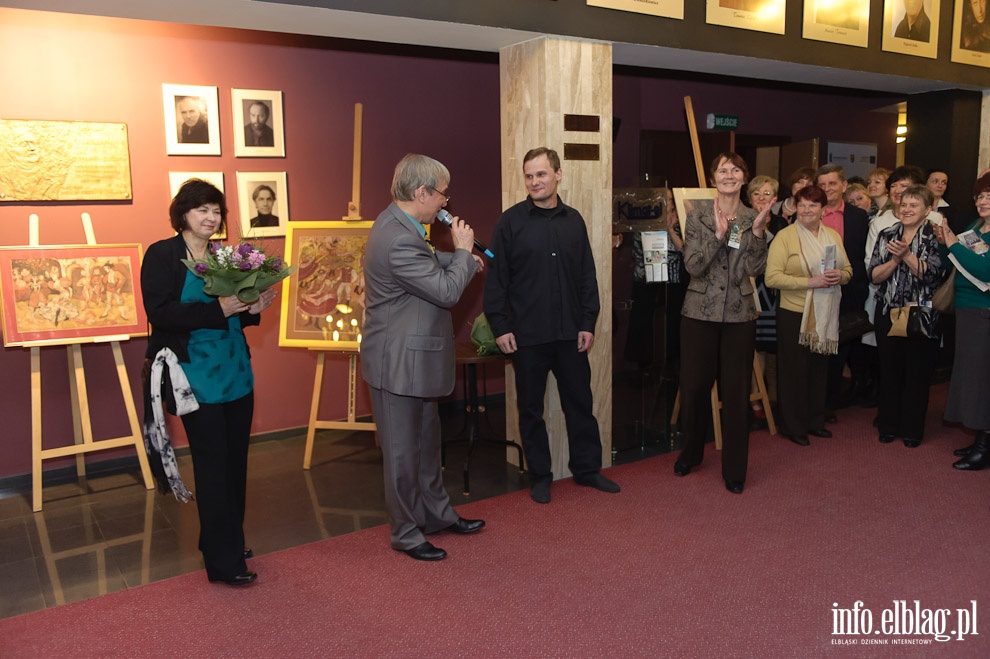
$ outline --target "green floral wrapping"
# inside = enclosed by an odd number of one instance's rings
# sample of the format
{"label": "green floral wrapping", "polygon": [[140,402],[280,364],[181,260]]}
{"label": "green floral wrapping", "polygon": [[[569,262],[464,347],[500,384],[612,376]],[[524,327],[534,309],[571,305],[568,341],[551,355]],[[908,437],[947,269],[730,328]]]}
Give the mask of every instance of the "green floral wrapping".
{"label": "green floral wrapping", "polygon": [[477,316],[472,325],[471,336],[471,340],[477,347],[477,352],[479,356],[493,355],[501,353],[496,343],[494,335],[486,316],[483,312]]}
{"label": "green floral wrapping", "polygon": [[261,292],[290,275],[297,269],[295,265],[286,267],[275,273],[270,273],[259,270],[240,271],[220,268],[204,268],[205,262],[183,259],[182,263],[195,275],[204,279],[204,294],[220,297],[235,295],[244,303],[251,304],[257,301]]}

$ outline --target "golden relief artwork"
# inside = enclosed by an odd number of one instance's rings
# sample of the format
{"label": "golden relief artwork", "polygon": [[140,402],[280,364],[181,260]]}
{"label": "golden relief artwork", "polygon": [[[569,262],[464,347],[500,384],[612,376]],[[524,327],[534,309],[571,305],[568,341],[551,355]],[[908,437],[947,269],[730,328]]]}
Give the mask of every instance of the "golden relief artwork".
{"label": "golden relief artwork", "polygon": [[132,197],[126,124],[64,121],[26,120],[0,120],[0,202],[82,200],[128,200]]}

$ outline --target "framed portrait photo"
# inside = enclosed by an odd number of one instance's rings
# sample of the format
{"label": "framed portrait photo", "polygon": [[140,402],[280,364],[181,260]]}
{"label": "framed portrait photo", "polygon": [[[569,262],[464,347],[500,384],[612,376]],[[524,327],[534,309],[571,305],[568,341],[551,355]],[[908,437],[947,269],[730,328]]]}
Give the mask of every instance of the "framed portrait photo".
{"label": "framed portrait photo", "polygon": [[707,0],[706,23],[779,34],[785,34],[785,10],[786,0]]}
{"label": "framed portrait photo", "polygon": [[884,9],[882,50],[935,59],[937,54],[939,17],[941,0],[885,0]]}
{"label": "framed portrait photo", "polygon": [[221,155],[220,141],[218,92],[216,87],[206,86],[180,85],[163,83],[163,104],[165,125],[166,151],[167,155]]}
{"label": "framed portrait photo", "polygon": [[0,247],[0,306],[2,310],[4,346],[67,345],[148,335],[148,325],[139,283],[142,249],[140,244]]}
{"label": "framed portrait photo", "polygon": [[956,0],[954,10],[951,55],[952,62],[968,64],[985,67],[990,67],[990,0]]}
{"label": "framed portrait photo", "polygon": [[240,237],[245,238],[284,236],[288,225],[288,195],[286,179],[286,172],[237,172],[238,205],[240,222]]}
{"label": "framed portrait photo", "polygon": [[[224,192],[224,175],[222,171],[210,172],[206,171],[192,172],[181,172],[169,171],[169,190],[170,200],[174,198],[183,184],[190,179],[199,179],[210,183],[222,192]],[[223,230],[212,235],[210,240],[225,241],[227,236],[227,231]],[[228,224],[231,218],[228,215]]]}
{"label": "framed portrait photo", "polygon": [[295,275],[283,280],[279,345],[329,350],[358,351],[361,342],[365,312],[365,283],[363,270],[367,239],[374,221],[306,221],[290,223],[287,233],[285,259],[288,264],[298,266]]}
{"label": "framed portrait photo", "polygon": [[651,0],[647,2],[640,0],[586,0],[588,6],[592,6],[622,11],[638,13],[670,18],[683,19],[685,0]]}
{"label": "framed portrait photo", "polygon": [[868,32],[870,17],[870,0],[805,0],[804,9],[802,38],[866,48],[868,44]]}
{"label": "framed portrait photo", "polygon": [[235,157],[284,157],[284,120],[281,91],[263,90],[231,89],[235,152]]}

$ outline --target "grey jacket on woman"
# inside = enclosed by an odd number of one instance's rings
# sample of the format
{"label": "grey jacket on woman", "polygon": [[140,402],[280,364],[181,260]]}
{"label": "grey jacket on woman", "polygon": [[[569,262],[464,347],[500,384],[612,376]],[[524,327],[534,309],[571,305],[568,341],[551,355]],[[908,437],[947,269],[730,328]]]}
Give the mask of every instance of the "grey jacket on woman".
{"label": "grey jacket on woman", "polygon": [[[766,238],[753,235],[752,224],[758,213],[740,204],[735,220],[720,240],[715,237],[714,203],[705,202],[701,208],[692,210],[687,216],[683,252],[684,263],[690,278],[681,314],[692,319],[713,322],[743,322],[755,320],[759,314],[754,301],[752,277],[765,271],[768,250]],[[740,227],[740,246],[736,248],[729,247],[728,243],[734,224]]]}

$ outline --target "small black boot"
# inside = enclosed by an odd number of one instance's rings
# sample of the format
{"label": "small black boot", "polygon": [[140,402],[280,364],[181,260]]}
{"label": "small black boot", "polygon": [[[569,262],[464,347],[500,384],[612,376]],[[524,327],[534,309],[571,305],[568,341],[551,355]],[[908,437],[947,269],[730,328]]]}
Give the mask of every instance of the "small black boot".
{"label": "small black boot", "polygon": [[974,439],[974,442],[964,447],[957,449],[953,451],[953,455],[960,457],[966,457],[973,451],[976,446],[976,442]]}
{"label": "small black boot", "polygon": [[986,431],[980,431],[977,435],[972,449],[968,455],[953,464],[954,469],[976,471],[990,466],[990,432]]}

